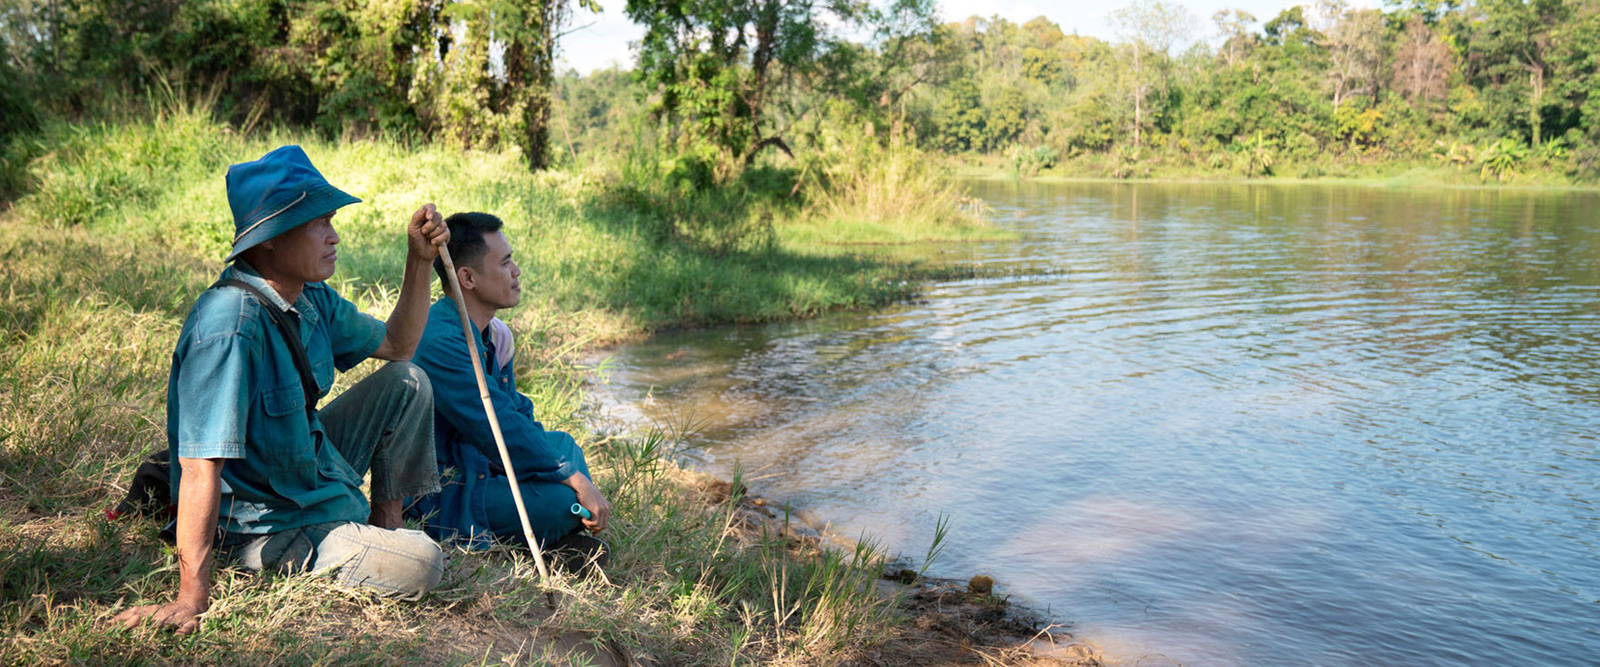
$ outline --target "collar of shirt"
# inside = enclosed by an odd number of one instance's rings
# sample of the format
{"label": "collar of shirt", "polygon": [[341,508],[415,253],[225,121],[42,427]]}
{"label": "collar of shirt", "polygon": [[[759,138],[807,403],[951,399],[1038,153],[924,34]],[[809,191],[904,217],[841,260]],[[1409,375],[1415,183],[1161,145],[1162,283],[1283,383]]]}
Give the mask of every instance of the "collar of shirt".
{"label": "collar of shirt", "polygon": [[271,301],[273,306],[298,316],[300,320],[300,338],[303,346],[308,345],[312,336],[312,331],[321,320],[320,313],[308,297],[310,284],[304,287],[294,304],[288,303],[276,289],[250,265],[244,259],[239,259],[225,269],[221,279],[237,279],[249,284],[262,292]]}

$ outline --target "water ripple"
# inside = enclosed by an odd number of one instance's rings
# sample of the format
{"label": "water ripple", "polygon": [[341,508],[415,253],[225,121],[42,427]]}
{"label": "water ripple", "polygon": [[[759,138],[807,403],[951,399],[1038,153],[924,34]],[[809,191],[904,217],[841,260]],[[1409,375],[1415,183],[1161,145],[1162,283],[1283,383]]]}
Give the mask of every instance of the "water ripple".
{"label": "water ripple", "polygon": [[941,512],[952,517],[956,532],[937,573],[990,572],[1014,593],[1075,621],[1077,631],[1131,664],[1164,659],[1185,664],[1590,664],[1600,651],[1600,389],[1594,381],[1600,336],[1600,230],[1588,223],[1600,199],[1593,194],[1472,191],[1402,192],[1330,187],[976,184],[974,188],[1025,241],[969,251],[990,275],[934,286],[923,305],[827,319],[665,338],[620,352],[619,400],[654,420],[703,418],[707,465],[750,470],[758,490],[795,499],[848,535],[868,532],[917,555]]}

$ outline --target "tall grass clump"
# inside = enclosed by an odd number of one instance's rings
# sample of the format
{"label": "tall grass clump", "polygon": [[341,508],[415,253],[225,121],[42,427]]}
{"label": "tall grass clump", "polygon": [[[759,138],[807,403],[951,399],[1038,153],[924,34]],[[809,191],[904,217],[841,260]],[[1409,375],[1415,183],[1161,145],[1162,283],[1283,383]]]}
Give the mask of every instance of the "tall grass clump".
{"label": "tall grass clump", "polygon": [[1014,237],[992,226],[980,201],[965,196],[946,157],[916,147],[913,132],[895,121],[886,132],[878,132],[872,120],[855,123],[838,120],[818,124],[807,136],[808,151],[801,153],[797,190],[804,193],[805,203],[801,215],[794,216],[779,227],[779,236],[786,245],[820,247],[847,245],[903,245],[916,243],[1009,239]]}
{"label": "tall grass clump", "polygon": [[896,222],[940,226],[972,225],[982,222],[968,206],[960,187],[951,179],[951,170],[940,156],[918,148],[898,122],[893,125],[883,140],[878,139],[872,123],[866,122],[861,132],[849,132],[841,129],[822,132],[814,152],[807,157],[805,168],[816,184],[808,194],[813,215],[837,219],[859,220],[875,223]]}
{"label": "tall grass clump", "polygon": [[[754,526],[741,508],[740,484],[715,484],[674,464],[682,443],[657,430],[641,438],[606,440],[603,447],[613,483],[607,490],[615,504],[618,528],[612,543],[617,551],[607,572],[614,582],[640,582],[645,592],[580,596],[562,612],[577,626],[613,629],[646,657],[665,664],[706,664],[753,663],[835,664],[890,639],[896,612],[893,599],[879,595],[873,585],[883,568],[883,555],[868,541],[847,552],[827,550],[783,537],[781,524]],[[686,523],[698,527],[685,532]]]}
{"label": "tall grass clump", "polygon": [[27,137],[38,129],[41,119],[27,88],[21,84],[19,78],[5,59],[0,59],[0,210],[4,209],[9,201],[26,188],[26,173],[24,168],[29,158]]}
{"label": "tall grass clump", "polygon": [[59,229],[81,227],[103,234],[111,231],[154,244],[180,247],[198,254],[213,255],[227,248],[233,231],[215,222],[227,219],[226,201],[208,192],[217,188],[227,165],[239,155],[240,141],[223,126],[213,122],[205,105],[181,104],[153,105],[147,120],[106,120],[77,123],[48,122],[35,140],[37,155],[27,169],[33,190],[17,202],[17,215],[31,223]]}
{"label": "tall grass clump", "polygon": [[776,250],[773,220],[791,215],[798,209],[791,195],[792,181],[783,170],[764,168],[731,170],[698,153],[667,151],[655,146],[641,146],[636,151],[609,161],[614,181],[606,192],[606,202],[640,224],[658,239],[683,242],[717,254],[748,253],[759,254]]}

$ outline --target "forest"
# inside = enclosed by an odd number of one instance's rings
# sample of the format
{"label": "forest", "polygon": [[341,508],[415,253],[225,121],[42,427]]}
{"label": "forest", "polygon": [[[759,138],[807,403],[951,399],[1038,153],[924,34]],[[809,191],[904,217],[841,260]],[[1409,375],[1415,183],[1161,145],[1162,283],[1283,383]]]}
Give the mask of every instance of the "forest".
{"label": "forest", "polygon": [[86,0],[5,0],[0,9],[5,153],[11,190],[22,186],[15,166],[29,151],[15,142],[50,117],[82,118],[161,90],[206,98],[218,115],[243,132],[268,125],[310,129],[330,138],[384,137],[478,149],[515,148],[533,170],[642,152],[671,161],[674,177],[694,187],[734,182],[750,168],[769,166],[791,180],[823,186],[852,169],[832,147],[868,136],[884,147],[895,142],[1028,176],[1044,173],[1125,178],[1199,175],[1306,178],[1360,176],[1400,163],[1483,182],[1592,183],[1600,173],[1600,3],[1578,0],[1397,0],[1380,9],[1359,9],[1342,0],[1318,0],[1265,18],[1230,9],[1202,19],[1174,1],[1136,0],[1113,12],[1114,41],[1069,34],[1043,15],[1020,25],[998,17],[943,22],[932,0],[812,2],[808,0],[628,0],[626,14],[645,29],[632,71],[555,72],[561,37],[577,18],[600,9],[589,2],[402,0],[204,0],[193,2]]}

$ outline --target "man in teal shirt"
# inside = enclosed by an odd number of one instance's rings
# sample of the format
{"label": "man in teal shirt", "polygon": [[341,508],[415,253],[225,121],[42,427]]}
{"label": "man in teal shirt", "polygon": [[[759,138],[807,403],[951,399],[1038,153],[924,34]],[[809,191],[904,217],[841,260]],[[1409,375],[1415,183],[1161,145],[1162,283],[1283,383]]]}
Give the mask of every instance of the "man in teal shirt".
{"label": "man in teal shirt", "polygon": [[[328,184],[298,146],[284,146],[255,161],[230,166],[225,183],[237,233],[221,281],[196,299],[174,350],[168,390],[168,441],[177,462],[172,478],[181,587],[173,603],[127,609],[117,619],[131,626],[147,620],[191,633],[208,607],[213,547],[245,569],[281,571],[334,570],[337,582],[415,597],[435,585],[442,574],[443,558],[438,546],[422,532],[401,529],[401,499],[439,489],[433,451],[431,386],[422,371],[409,362],[425,322],[429,285],[427,270],[449,234],[431,203],[416,211],[407,228],[408,251],[399,300],[386,323],[364,314],[323,282],[334,273],[339,236],[330,222],[338,208],[361,201]],[[314,403],[331,388],[336,370],[345,371],[371,356],[391,361],[318,412]],[[314,387],[304,382],[294,349],[268,309],[274,309],[293,322]],[[359,488],[368,470],[372,472],[370,504]]]}
{"label": "man in teal shirt", "polygon": [[[498,311],[516,306],[520,300],[520,271],[497,217],[483,213],[456,213],[445,221],[450,230],[450,249],[466,310],[477,335],[472,353],[478,355],[536,539],[547,545],[585,530],[597,532],[606,527],[612,505],[592,482],[583,452],[568,433],[546,430],[534,416],[532,402],[516,389],[511,331],[496,315]],[[415,362],[428,373],[435,390],[436,442],[443,487],[440,493],[419,499],[412,510],[427,519],[427,530],[438,539],[460,538],[480,547],[494,537],[523,541],[521,523],[481,399],[457,305],[451,298],[443,261],[435,260],[435,269],[447,291],[431,308]],[[599,546],[591,539],[567,540],[577,551],[592,550]],[[586,519],[571,511],[576,502],[592,515]]]}

